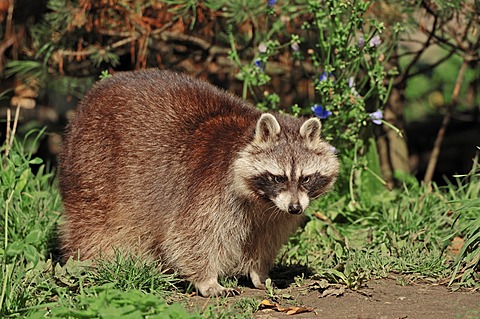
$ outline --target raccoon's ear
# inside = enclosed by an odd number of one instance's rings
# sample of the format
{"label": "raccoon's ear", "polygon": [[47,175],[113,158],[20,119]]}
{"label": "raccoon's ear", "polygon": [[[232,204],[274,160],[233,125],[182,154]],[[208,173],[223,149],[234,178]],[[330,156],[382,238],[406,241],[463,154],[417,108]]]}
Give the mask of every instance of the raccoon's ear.
{"label": "raccoon's ear", "polygon": [[266,143],[274,141],[280,133],[280,126],[277,120],[273,115],[268,113],[263,113],[257,122],[256,126],[255,135],[254,141],[258,143]]}
{"label": "raccoon's ear", "polygon": [[315,118],[312,118],[303,123],[303,124],[300,129],[300,134],[306,141],[307,145],[314,146],[318,145],[320,141],[320,134],[322,125],[319,119]]}

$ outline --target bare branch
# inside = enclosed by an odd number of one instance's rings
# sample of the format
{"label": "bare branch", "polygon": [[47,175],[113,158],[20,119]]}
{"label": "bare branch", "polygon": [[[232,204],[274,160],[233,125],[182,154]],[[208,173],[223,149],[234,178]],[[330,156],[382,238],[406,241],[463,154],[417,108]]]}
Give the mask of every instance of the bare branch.
{"label": "bare branch", "polygon": [[411,78],[423,73],[427,72],[435,68],[450,58],[455,52],[455,50],[451,50],[446,56],[440,59],[434,63],[428,66],[410,74],[409,73],[409,78]]}
{"label": "bare branch", "polygon": [[[434,16],[434,19],[432,27],[432,31],[429,32],[429,36],[423,46],[417,53],[410,62],[403,73],[401,78],[399,81],[399,83],[405,82],[408,79],[410,71],[415,64],[417,63],[421,56],[430,45],[430,43],[432,39],[437,26],[437,22],[438,20],[437,16]],[[424,2],[426,1],[421,1]]]}
{"label": "bare branch", "polygon": [[427,185],[431,183],[438,159],[440,153],[441,145],[443,141],[445,133],[449,123],[452,116],[452,113],[457,103],[460,90],[462,84],[464,79],[465,72],[468,67],[468,61],[464,60],[458,73],[450,104],[449,105],[446,114],[445,114],[440,128],[438,132],[430,158],[428,164],[426,172],[424,177],[424,181]]}

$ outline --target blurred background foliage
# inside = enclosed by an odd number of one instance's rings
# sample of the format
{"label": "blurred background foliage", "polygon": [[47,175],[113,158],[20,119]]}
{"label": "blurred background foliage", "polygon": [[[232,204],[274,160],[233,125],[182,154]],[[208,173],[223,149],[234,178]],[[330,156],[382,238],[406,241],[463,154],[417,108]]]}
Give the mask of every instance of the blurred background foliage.
{"label": "blurred background foliage", "polygon": [[[48,134],[40,145],[39,154],[54,164],[61,140],[60,135],[77,102],[102,73],[148,68],[173,69],[206,79],[251,101],[262,109],[290,112],[297,116],[320,116],[324,118],[324,134],[336,147],[343,162],[344,175],[351,185],[366,171],[390,189],[399,184],[400,176],[414,174],[419,180],[443,182],[444,176],[469,172],[479,139],[479,120],[480,38],[479,31],[479,0],[387,1],[239,0],[167,0],[163,1],[99,0],[0,0],[0,75],[2,79],[0,118],[6,118],[7,108],[19,107],[18,134],[46,126]],[[381,125],[372,125],[372,112],[381,111]],[[5,140],[6,123],[2,121],[1,136]]]}

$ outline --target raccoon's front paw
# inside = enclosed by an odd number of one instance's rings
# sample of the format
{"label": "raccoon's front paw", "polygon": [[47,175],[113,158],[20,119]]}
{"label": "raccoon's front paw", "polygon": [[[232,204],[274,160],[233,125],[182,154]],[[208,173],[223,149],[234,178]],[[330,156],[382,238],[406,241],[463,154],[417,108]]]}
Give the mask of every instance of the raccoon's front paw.
{"label": "raccoon's front paw", "polygon": [[216,281],[215,282],[209,281],[211,282],[199,283],[201,284],[196,284],[196,286],[200,294],[204,297],[230,297],[235,296],[240,294],[240,291],[236,289],[232,288],[226,288],[222,286]]}
{"label": "raccoon's front paw", "polygon": [[225,288],[223,286],[221,292],[220,290],[220,295],[215,294],[217,295],[214,296],[230,297],[234,297],[235,296],[240,295],[241,292],[237,289],[233,288]]}

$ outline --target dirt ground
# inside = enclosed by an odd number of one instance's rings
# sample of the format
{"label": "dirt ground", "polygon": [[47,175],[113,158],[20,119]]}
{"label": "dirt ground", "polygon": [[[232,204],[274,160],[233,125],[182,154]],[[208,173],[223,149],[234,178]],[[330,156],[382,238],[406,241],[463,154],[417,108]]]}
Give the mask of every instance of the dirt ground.
{"label": "dirt ground", "polygon": [[[303,306],[310,311],[292,315],[288,315],[275,309],[260,310],[255,314],[256,318],[268,319],[281,318],[319,318],[326,319],[330,318],[340,319],[344,318],[367,319],[396,319],[411,318],[432,319],[455,318],[480,318],[480,292],[453,292],[444,285],[422,284],[417,284],[402,286],[392,279],[372,280],[366,286],[357,291],[350,291],[338,292],[339,296],[331,295],[321,297],[322,291],[300,288],[292,289],[287,293],[294,298],[290,301],[277,301],[281,307],[296,310],[295,306]],[[252,289],[246,289],[244,296],[251,294],[259,294]]]}
{"label": "dirt ground", "polygon": [[[315,282],[308,282],[300,288],[288,288],[277,291],[277,301],[268,298],[265,292],[248,288],[242,288],[242,294],[238,297],[231,298],[252,297],[259,299],[263,298],[270,300],[265,300],[265,307],[255,313],[254,317],[261,319],[289,318],[302,319],[308,318],[337,319],[347,318],[364,319],[402,319],[407,318],[434,319],[480,318],[480,292],[464,291],[452,291],[447,286],[424,283],[417,283],[405,286],[399,285],[395,279],[383,279],[369,281],[365,286],[357,291],[345,290],[339,287],[328,290],[315,289]],[[289,310],[295,314],[289,315],[285,312]]]}

